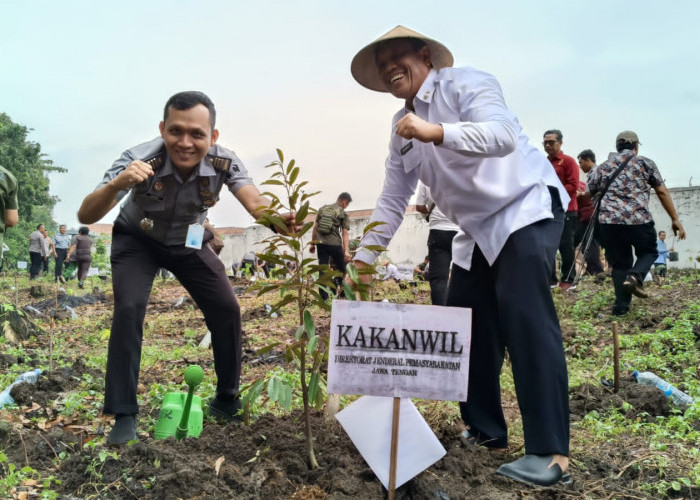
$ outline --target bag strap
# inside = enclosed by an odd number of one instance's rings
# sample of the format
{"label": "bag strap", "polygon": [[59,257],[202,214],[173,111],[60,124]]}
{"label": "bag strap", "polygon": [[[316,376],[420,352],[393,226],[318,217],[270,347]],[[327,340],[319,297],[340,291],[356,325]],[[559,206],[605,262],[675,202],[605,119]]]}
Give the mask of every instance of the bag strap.
{"label": "bag strap", "polygon": [[612,183],[621,172],[636,155],[632,154],[617,168],[613,174],[608,180],[604,188],[597,194],[592,217],[592,220],[597,221],[600,210],[602,199],[604,197]]}

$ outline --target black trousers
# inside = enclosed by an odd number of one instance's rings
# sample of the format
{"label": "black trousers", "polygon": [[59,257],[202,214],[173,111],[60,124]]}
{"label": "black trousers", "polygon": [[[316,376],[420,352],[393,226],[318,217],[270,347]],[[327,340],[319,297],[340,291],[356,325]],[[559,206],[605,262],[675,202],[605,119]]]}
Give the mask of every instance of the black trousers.
{"label": "black trousers", "polygon": [[[335,269],[345,275],[346,269],[345,257],[342,245],[337,245],[317,244],[316,247],[319,264],[324,264],[329,265],[332,259]],[[322,287],[319,292],[324,301],[328,298],[328,294]],[[336,277],[334,280],[336,287],[342,286],[342,277]]]}
{"label": "black trousers", "polygon": [[[634,275],[640,283],[644,280],[652,265],[658,256],[656,241],[656,234],[654,222],[636,225],[612,224],[599,224],[599,236],[606,253],[606,258],[612,268],[612,276],[615,292],[615,307],[624,309],[629,307],[633,295],[622,285],[628,274]],[[633,250],[637,260],[633,262]]]}
{"label": "black trousers", "polygon": [[54,274],[56,278],[62,275],[63,271],[63,265],[66,258],[68,249],[66,248],[55,248],[56,253]]}
{"label": "black trousers", "polygon": [[30,256],[30,279],[33,279],[37,277],[41,271],[43,266],[43,258],[40,252],[29,252]]}
{"label": "black trousers", "polygon": [[[591,275],[595,275],[604,271],[603,265],[600,259],[600,246],[597,239],[594,235],[591,239],[588,251],[584,257],[585,263],[585,272]],[[582,242],[584,234],[590,222],[577,221],[576,231],[574,237],[574,248],[578,247]],[[584,251],[582,247],[580,251]]]}
{"label": "black trousers", "polygon": [[146,237],[130,234],[121,226],[115,225],[113,230],[112,251],[111,256],[114,298],[114,312],[108,350],[104,414],[132,414],[138,412],[137,391],[144,321],[148,300],[155,275],[160,267],[166,268],[176,276],[203,312],[206,324],[212,335],[212,343],[217,380],[217,394],[232,396],[238,393],[241,368],[241,330],[240,309],[222,263],[206,242],[200,250],[177,246],[165,246]]}
{"label": "black trousers", "polygon": [[460,402],[461,417],[473,433],[488,446],[499,448],[507,446],[507,428],[502,408],[499,378],[506,349],[511,361],[517,398],[522,416],[526,454],[569,454],[568,376],[560,328],[549,285],[554,257],[560,238],[563,214],[560,210],[560,218],[543,220],[522,228],[510,236],[494,264],[490,266],[477,246],[474,251],[470,271],[453,264],[448,290],[447,306],[472,307],[472,333],[467,402]]}
{"label": "black trousers", "polygon": [[435,229],[431,229],[429,233],[428,244],[429,266],[429,272],[428,277],[431,290],[431,303],[434,305],[444,305],[446,300],[448,282],[450,271],[450,267],[452,260],[452,240],[458,231],[448,231]]}
{"label": "black trousers", "polygon": [[[577,211],[568,211],[566,213],[564,225],[560,240],[558,245],[558,249],[561,256],[561,281],[572,283],[576,275],[576,271],[574,266],[575,258],[575,250],[574,239],[577,222]],[[552,283],[557,282],[556,264],[553,268],[551,275]],[[553,265],[556,261],[556,253],[553,261]]]}

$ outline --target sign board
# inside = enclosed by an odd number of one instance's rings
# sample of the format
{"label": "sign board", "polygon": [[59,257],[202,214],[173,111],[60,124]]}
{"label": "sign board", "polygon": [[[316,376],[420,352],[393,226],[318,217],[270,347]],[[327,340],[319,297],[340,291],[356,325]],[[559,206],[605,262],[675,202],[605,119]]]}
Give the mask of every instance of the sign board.
{"label": "sign board", "polygon": [[17,261],[17,268],[20,269],[27,269],[27,262],[25,261]]}
{"label": "sign board", "polygon": [[391,397],[412,397],[436,400],[466,401],[471,333],[471,309],[451,307],[338,300],[334,300],[332,309],[328,371],[328,393],[356,394]]}

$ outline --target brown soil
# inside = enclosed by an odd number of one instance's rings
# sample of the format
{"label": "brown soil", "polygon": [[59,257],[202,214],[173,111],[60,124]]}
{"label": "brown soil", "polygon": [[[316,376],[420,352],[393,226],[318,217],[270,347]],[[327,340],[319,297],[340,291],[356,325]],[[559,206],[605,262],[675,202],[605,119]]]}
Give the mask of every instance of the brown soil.
{"label": "brown soil", "polygon": [[[61,484],[51,486],[67,498],[208,499],[384,499],[386,492],[340,426],[313,412],[313,424],[316,454],[320,467],[309,469],[300,412],[276,416],[265,414],[248,426],[218,424],[206,418],[200,438],[155,440],[145,432],[159,409],[143,407],[140,419],[140,440],[133,445],[112,449],[103,447],[103,437],[111,428],[108,417],[99,415],[91,421],[78,422],[56,413],[63,397],[76,387],[77,374],[90,373],[100,388],[104,372],[86,367],[77,353],[75,359],[64,361],[66,366],[42,375],[36,384],[21,384],[11,393],[22,409],[0,412],[0,445],[11,463],[28,466],[61,479]],[[522,456],[522,439],[516,437],[506,457],[462,442],[456,413],[431,415],[429,410],[423,412],[448,454],[397,491],[397,499],[498,499],[647,498],[635,486],[640,478],[634,464],[645,444],[631,437],[627,447],[601,445],[578,453],[572,463],[573,483],[547,488],[531,488],[493,474],[500,464]],[[631,420],[668,416],[672,412],[667,399],[658,391],[624,379],[618,394],[598,383],[571,388],[571,419],[574,424],[591,411],[605,412],[613,408],[624,409]],[[260,302],[247,302],[254,293],[240,295],[245,321],[261,322],[261,327],[245,325],[244,362],[253,372],[284,363],[281,347],[262,356],[255,354],[260,345],[251,345],[251,334],[270,329],[291,337],[290,326],[276,326],[275,319],[269,318]],[[179,297],[186,296],[182,288],[174,284],[162,288],[149,305],[148,315],[164,313],[179,315],[172,321],[180,328],[203,328],[201,314],[190,306],[174,307]],[[202,360],[177,360],[142,369],[140,388],[151,381],[162,380],[164,370],[182,370],[191,361],[211,364],[211,353],[204,352]],[[649,316],[627,324],[632,329],[641,327],[640,322],[657,323],[680,306],[672,300],[652,304]],[[78,315],[109,314],[109,301],[77,308]],[[0,367],[26,362],[30,369],[31,359],[0,354]],[[503,401],[510,423],[519,420],[516,401]],[[700,490],[684,488],[681,492],[668,492],[673,497],[700,498]],[[420,304],[429,300],[425,288],[411,292]],[[322,316],[317,320],[318,331],[328,330],[329,318]],[[246,284],[238,280],[233,284],[242,290]],[[160,336],[172,342],[171,334],[164,332]],[[572,294],[562,300],[572,302],[576,297]],[[389,293],[380,291],[379,301]],[[23,491],[37,492],[28,485]],[[35,422],[44,416],[44,425]]]}

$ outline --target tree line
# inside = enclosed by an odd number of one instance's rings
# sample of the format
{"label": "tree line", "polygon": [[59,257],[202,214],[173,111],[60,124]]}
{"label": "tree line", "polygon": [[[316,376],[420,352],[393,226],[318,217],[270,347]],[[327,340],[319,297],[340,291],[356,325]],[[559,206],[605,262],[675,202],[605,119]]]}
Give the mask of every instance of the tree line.
{"label": "tree line", "polygon": [[38,224],[43,223],[53,235],[57,229],[57,224],[53,218],[53,208],[60,199],[49,193],[50,184],[49,173],[54,172],[66,173],[67,169],[57,166],[42,152],[40,144],[26,139],[32,129],[13,122],[6,113],[0,113],[0,164],[16,177],[18,184],[19,225],[6,231],[4,240],[10,250],[4,254],[5,261],[15,262],[28,259],[28,235],[35,230]]}

